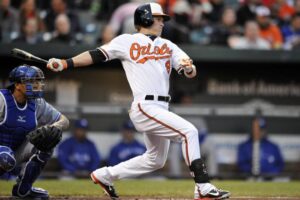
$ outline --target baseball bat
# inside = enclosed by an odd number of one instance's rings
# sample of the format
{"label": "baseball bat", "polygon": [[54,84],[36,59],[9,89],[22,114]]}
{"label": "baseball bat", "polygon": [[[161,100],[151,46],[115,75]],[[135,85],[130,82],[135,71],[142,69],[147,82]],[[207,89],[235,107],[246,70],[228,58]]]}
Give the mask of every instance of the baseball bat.
{"label": "baseball bat", "polygon": [[12,56],[16,57],[20,59],[30,61],[46,64],[48,63],[48,61],[39,57],[36,56],[26,51],[16,48],[13,48],[11,52]]}

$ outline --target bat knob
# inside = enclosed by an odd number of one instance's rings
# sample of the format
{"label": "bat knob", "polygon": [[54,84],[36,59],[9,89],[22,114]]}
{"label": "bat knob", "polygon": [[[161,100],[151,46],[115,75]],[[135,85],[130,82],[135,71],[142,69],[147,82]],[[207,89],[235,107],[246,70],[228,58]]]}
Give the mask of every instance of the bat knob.
{"label": "bat knob", "polygon": [[54,62],[52,66],[53,66],[53,68],[57,69],[59,67],[59,63],[55,62]]}

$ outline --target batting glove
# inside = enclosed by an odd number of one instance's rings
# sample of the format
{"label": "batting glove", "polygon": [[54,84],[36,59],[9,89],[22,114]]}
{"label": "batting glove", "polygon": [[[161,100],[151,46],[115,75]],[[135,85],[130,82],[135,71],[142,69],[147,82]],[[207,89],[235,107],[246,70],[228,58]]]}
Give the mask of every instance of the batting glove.
{"label": "batting glove", "polygon": [[192,65],[193,61],[191,59],[187,58],[184,58],[180,60],[179,63],[179,68],[178,73],[181,74],[184,72],[185,73],[191,73],[193,70],[193,63]]}
{"label": "batting glove", "polygon": [[192,67],[193,63],[194,62],[190,59],[181,59],[180,64],[181,67],[183,68],[184,72],[189,73],[191,73],[193,69]]}
{"label": "batting glove", "polygon": [[49,60],[47,64],[47,68],[55,72],[58,72],[63,70],[67,68],[67,64],[66,60],[54,58],[53,58],[49,59]]}

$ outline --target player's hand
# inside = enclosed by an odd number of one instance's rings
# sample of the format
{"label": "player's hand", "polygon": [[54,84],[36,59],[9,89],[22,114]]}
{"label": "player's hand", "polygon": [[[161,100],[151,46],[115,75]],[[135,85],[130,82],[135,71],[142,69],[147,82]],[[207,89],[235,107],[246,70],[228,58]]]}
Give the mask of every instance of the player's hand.
{"label": "player's hand", "polygon": [[180,62],[180,67],[185,71],[183,72],[190,73],[191,73],[193,69],[193,67],[192,69],[193,61],[191,59],[187,58],[183,59],[181,59]]}
{"label": "player's hand", "polygon": [[47,64],[47,68],[55,72],[58,72],[63,70],[67,68],[67,64],[66,60],[59,59],[55,58],[51,58],[51,60],[50,58]]}

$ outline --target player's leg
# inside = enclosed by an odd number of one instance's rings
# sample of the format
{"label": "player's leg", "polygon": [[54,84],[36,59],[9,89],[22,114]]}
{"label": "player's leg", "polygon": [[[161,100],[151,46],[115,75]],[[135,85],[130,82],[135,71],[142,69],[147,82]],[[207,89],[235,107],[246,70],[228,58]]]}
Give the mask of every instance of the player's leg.
{"label": "player's leg", "polygon": [[[141,114],[136,116],[138,120],[133,120],[137,129],[142,129],[145,125],[139,122],[146,121],[141,115],[145,116],[149,119],[147,127],[158,136],[162,136],[174,140],[178,140],[182,142],[182,150],[186,163],[190,170],[194,178],[196,185],[197,190],[196,191],[199,197],[208,197],[223,199],[221,198],[227,198],[230,194],[229,192],[217,189],[216,187],[209,183],[209,179],[208,175],[207,170],[203,161],[200,157],[200,148],[197,129],[189,122],[174,113],[170,112],[167,110],[160,107],[153,108],[153,106],[139,104],[138,108]],[[197,199],[199,198],[195,196]],[[152,125],[151,120],[153,123]]]}
{"label": "player's leg", "polygon": [[167,107],[145,104],[138,104],[137,109],[132,112],[130,116],[137,130],[149,133],[158,136],[182,143],[182,150],[185,161],[188,166],[190,166],[192,161],[200,158],[200,149],[197,129],[192,124],[181,117],[173,113],[168,111]]}
{"label": "player's leg", "polygon": [[117,199],[118,197],[113,186],[113,181],[119,179],[136,177],[153,171],[162,167],[163,167],[166,161],[170,142],[168,139],[158,136],[149,134],[144,134],[145,145],[147,149],[144,154],[133,158],[124,162],[119,163],[119,164],[112,167],[104,167],[94,171],[91,175],[92,180],[96,183],[100,185],[109,196],[113,199]]}
{"label": "player's leg", "polygon": [[3,146],[0,145],[0,176],[1,176],[5,173],[10,171],[13,170],[16,165],[16,160],[14,154],[14,153],[9,147]]}
{"label": "player's leg", "polygon": [[108,170],[111,175],[111,178],[114,180],[126,178],[136,177],[156,170],[162,168],[165,164],[167,157],[170,141],[167,139],[160,136],[153,135],[150,133],[144,133],[144,140],[146,147],[146,152],[142,155],[136,157],[112,167],[108,167]]}
{"label": "player's leg", "polygon": [[32,187],[33,184],[38,177],[49,159],[51,158],[52,152],[44,152],[38,151],[34,148],[32,144],[28,142],[26,142],[17,150],[16,155],[17,162],[21,164],[21,163],[26,162],[24,167],[18,177],[17,182],[13,187],[12,194],[14,197],[47,199],[49,198],[48,192],[40,188],[36,188]]}

